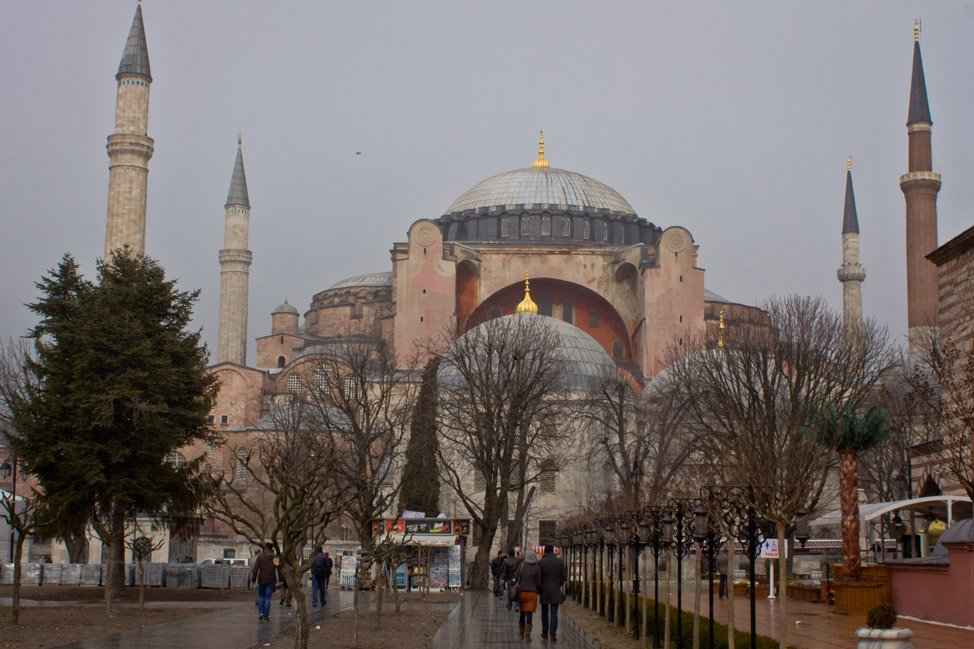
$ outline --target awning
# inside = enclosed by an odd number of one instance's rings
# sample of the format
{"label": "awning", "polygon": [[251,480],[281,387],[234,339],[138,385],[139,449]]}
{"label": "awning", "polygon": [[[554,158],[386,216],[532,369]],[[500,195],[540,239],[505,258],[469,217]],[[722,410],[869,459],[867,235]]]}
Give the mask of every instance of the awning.
{"label": "awning", "polygon": [[[945,520],[949,523],[957,519],[971,517],[972,513],[972,502],[967,496],[948,496],[935,496],[888,502],[860,504],[859,509],[860,522],[870,522],[888,513],[901,510],[908,510],[924,516],[929,519],[935,519]],[[811,526],[817,527],[841,524],[841,510],[833,510],[818,518],[811,521]]]}

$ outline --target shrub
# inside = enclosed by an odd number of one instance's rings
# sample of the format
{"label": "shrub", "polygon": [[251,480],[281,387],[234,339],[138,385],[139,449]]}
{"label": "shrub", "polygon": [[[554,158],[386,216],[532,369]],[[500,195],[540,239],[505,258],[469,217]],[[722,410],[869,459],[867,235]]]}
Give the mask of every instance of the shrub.
{"label": "shrub", "polygon": [[898,613],[892,604],[884,603],[876,606],[868,611],[866,620],[868,628],[883,629],[889,629],[894,627],[897,621]]}

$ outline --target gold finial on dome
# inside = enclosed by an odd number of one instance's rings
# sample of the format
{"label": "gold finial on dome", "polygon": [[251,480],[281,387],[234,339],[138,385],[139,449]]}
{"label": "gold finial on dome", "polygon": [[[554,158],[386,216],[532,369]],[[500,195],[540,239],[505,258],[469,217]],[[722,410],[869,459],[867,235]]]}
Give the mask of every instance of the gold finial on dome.
{"label": "gold finial on dome", "polygon": [[516,313],[538,314],[538,305],[531,299],[530,294],[529,281],[527,272],[525,272],[525,298],[516,306]]}
{"label": "gold finial on dome", "polygon": [[915,20],[914,31],[915,42],[919,42],[919,24],[918,20]]}
{"label": "gold finial on dome", "polygon": [[724,331],[725,327],[724,320],[724,310],[721,308],[719,316],[719,332],[718,347],[722,349],[724,348]]}
{"label": "gold finial on dome", "polygon": [[545,159],[544,155],[544,151],[543,130],[540,132],[539,149],[539,156],[537,160],[533,163],[533,168],[550,168],[549,162]]}
{"label": "gold finial on dome", "polygon": [[242,145],[242,136],[239,132],[238,134],[238,147],[241,147]]}
{"label": "gold finial on dome", "polygon": [[851,156],[847,156],[847,171],[851,171]]}

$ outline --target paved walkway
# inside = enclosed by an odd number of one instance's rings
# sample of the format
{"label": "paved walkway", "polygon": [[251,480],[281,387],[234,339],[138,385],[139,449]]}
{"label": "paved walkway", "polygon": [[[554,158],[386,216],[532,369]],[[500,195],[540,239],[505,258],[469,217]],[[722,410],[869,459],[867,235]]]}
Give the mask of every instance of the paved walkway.
{"label": "paved walkway", "polygon": [[552,649],[585,649],[582,639],[570,624],[560,620],[557,645],[540,639],[540,610],[534,614],[533,636],[530,643],[519,642],[517,635],[519,614],[506,609],[503,598],[499,599],[484,591],[468,591],[461,603],[451,613],[428,645],[429,649],[494,649],[516,647],[548,647]]}
{"label": "paved walkway", "polygon": [[[258,623],[255,605],[249,602],[233,602],[223,610],[143,628],[129,630],[106,636],[63,645],[60,649],[243,649],[264,643],[293,629],[292,609],[278,606],[276,596],[272,602],[270,624]],[[350,591],[328,590],[328,605],[323,608],[310,608],[310,595],[308,595],[312,634],[316,633],[314,627],[324,618],[352,607],[354,593]],[[194,606],[200,603],[187,602],[180,605]]]}

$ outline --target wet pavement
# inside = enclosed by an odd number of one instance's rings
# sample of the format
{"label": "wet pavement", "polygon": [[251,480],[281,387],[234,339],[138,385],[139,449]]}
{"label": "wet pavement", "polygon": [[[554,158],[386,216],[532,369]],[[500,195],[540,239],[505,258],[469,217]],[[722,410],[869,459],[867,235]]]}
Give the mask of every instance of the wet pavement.
{"label": "wet pavement", "polygon": [[[63,645],[59,649],[244,649],[263,644],[294,629],[293,608],[279,606],[277,596],[272,603],[269,623],[258,622],[256,608],[253,603],[245,602],[222,603],[223,610],[138,629],[133,629],[106,636]],[[326,632],[328,622],[325,618],[352,607],[354,593],[350,591],[329,590],[327,606],[316,608],[309,607],[312,634]],[[181,606],[199,607],[200,602],[172,602]],[[156,607],[159,603],[154,601],[151,607]]]}
{"label": "wet pavement", "polygon": [[462,601],[451,613],[428,645],[429,649],[494,649],[510,647],[549,647],[553,649],[582,649],[586,645],[573,626],[560,616],[557,644],[541,638],[540,610],[534,614],[533,632],[530,643],[519,642],[517,633],[519,614],[506,609],[503,598],[495,598],[487,591],[468,591]]}

